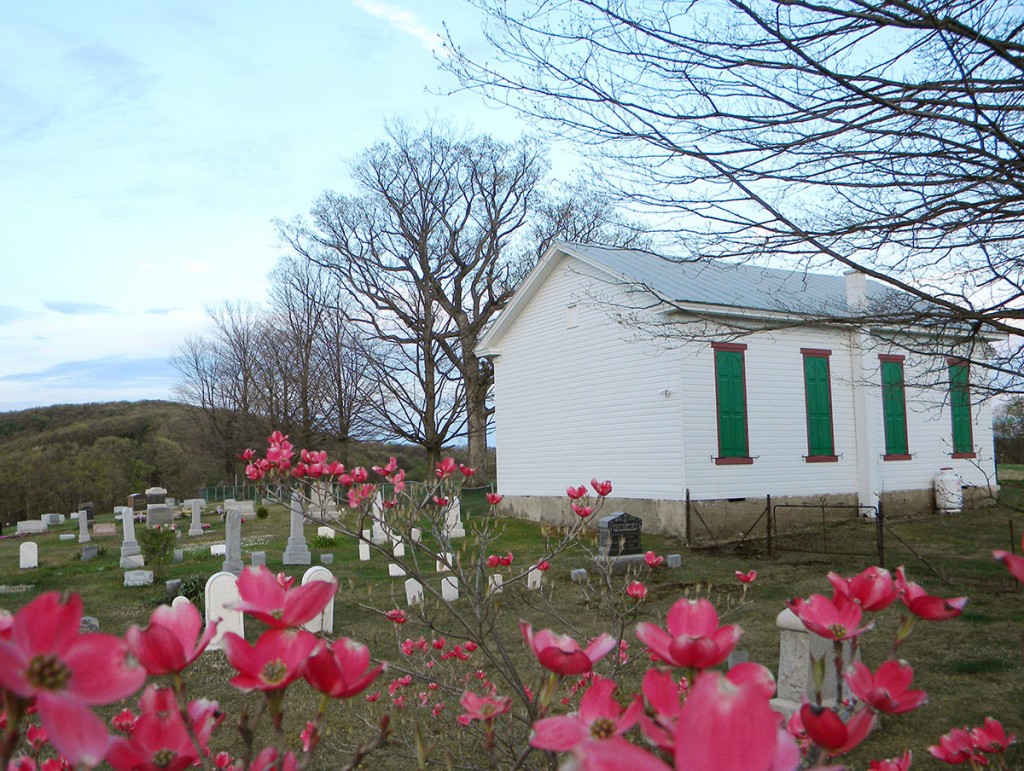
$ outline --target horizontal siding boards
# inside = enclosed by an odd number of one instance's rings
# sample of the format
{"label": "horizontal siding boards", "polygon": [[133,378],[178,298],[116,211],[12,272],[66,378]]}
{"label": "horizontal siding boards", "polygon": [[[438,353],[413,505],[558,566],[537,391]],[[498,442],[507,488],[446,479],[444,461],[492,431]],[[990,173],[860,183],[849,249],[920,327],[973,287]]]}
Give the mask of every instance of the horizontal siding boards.
{"label": "horizontal siding boards", "polygon": [[[854,421],[854,360],[849,333],[840,330],[803,328],[743,336],[749,465],[715,465],[719,450],[715,387],[715,354],[709,342],[687,342],[673,349],[642,343],[637,329],[617,323],[613,313],[623,310],[624,292],[581,263],[564,259],[500,341],[500,356],[495,359],[496,444],[498,460],[498,489],[502,494],[564,497],[565,486],[582,484],[594,476],[613,480],[616,497],[680,500],[689,486],[694,500],[791,495],[811,496],[857,491],[857,449]],[[893,352],[889,343],[868,355],[872,369],[864,373],[876,433],[871,462],[877,466],[880,493],[931,487],[939,468],[952,465],[968,484],[986,484],[985,471],[993,472],[989,406],[972,405],[973,438],[983,470],[976,469],[974,460],[952,459],[952,421],[945,365],[932,390],[916,387],[935,362],[921,363],[907,352],[905,397],[911,461],[883,462],[884,436],[879,353]],[[835,463],[809,463],[803,349],[828,350]],[[576,326],[567,328],[567,306],[576,303]],[[593,295],[604,293],[606,304],[596,303]],[[721,340],[731,340],[732,331],[722,330]]]}
{"label": "horizontal siding boards", "polygon": [[[586,483],[593,477],[613,480],[615,497],[681,499],[684,490],[680,384],[677,356],[668,351],[658,355],[635,342],[635,330],[618,325],[609,313],[622,308],[622,298],[607,297],[599,304],[594,294],[615,295],[619,290],[578,262],[565,260],[551,275],[500,343],[501,352],[495,361],[496,444],[498,461],[498,490],[504,494],[564,496],[565,486]],[[566,314],[569,305],[576,303],[576,326],[568,328]]]}

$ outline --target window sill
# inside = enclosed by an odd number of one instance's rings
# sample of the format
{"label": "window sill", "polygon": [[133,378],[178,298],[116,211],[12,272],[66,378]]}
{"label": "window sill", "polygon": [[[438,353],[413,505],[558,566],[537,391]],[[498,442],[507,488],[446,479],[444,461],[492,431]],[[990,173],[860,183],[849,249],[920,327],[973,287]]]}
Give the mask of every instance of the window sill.
{"label": "window sill", "polygon": [[714,460],[716,465],[749,465],[753,464],[753,457],[716,457]]}
{"label": "window sill", "polygon": [[951,458],[956,459],[973,459],[977,457],[977,454],[974,452],[955,452],[951,454]]}
{"label": "window sill", "polygon": [[837,455],[815,455],[811,456],[805,456],[805,462],[810,463],[827,463],[838,462],[839,459]]}
{"label": "window sill", "polygon": [[883,461],[907,461],[912,460],[912,455],[908,454],[884,454],[883,457]]}

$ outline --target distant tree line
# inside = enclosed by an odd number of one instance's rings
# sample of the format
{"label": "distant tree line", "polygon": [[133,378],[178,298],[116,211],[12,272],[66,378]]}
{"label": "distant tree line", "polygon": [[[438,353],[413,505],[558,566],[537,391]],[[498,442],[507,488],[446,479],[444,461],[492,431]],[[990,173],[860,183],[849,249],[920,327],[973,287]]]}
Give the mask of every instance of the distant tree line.
{"label": "distant tree line", "polygon": [[350,165],[354,193],[324,192],[307,217],[279,223],[279,232],[289,251],[270,277],[270,293],[264,305],[229,304],[209,309],[211,323],[207,334],[187,340],[172,361],[181,376],[177,390],[182,400],[203,410],[206,437],[228,471],[239,449],[259,442],[271,426],[289,434],[294,444],[326,449],[346,463],[351,442],[372,438],[421,446],[431,464],[453,443],[466,442],[466,460],[486,473],[493,373],[490,361],[478,359],[474,349],[485,328],[505,305],[519,282],[554,239],[643,247],[647,239],[585,181],[563,184],[551,181],[544,149],[528,139],[506,144],[487,136],[461,136],[436,125],[418,131],[401,124],[389,126],[386,139],[363,152]]}

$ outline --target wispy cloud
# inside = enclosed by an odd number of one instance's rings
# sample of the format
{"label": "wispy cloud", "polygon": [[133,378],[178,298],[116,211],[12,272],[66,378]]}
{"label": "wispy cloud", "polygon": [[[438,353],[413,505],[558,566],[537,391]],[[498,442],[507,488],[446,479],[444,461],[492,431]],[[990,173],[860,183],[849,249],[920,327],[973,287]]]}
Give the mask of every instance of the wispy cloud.
{"label": "wispy cloud", "polygon": [[17,383],[28,382],[49,386],[97,389],[109,384],[112,391],[120,391],[129,386],[158,381],[172,383],[178,375],[165,358],[157,357],[136,358],[115,355],[86,360],[61,362],[37,371],[7,374],[0,377],[0,381]]}
{"label": "wispy cloud", "polygon": [[153,308],[142,311],[147,315],[166,315],[182,309],[179,307],[162,307],[160,308]]}
{"label": "wispy cloud", "polygon": [[430,52],[440,52],[443,46],[443,41],[439,34],[425,25],[415,13],[396,6],[374,0],[353,0],[354,5],[361,10],[377,18],[384,20],[393,27],[419,40],[423,48]]}
{"label": "wispy cloud", "polygon": [[70,302],[44,302],[43,305],[48,309],[58,313],[75,316],[80,315],[85,315],[113,313],[114,309],[108,306],[92,303]]}
{"label": "wispy cloud", "polygon": [[23,318],[27,315],[23,310],[12,306],[0,305],[0,324],[4,324]]}

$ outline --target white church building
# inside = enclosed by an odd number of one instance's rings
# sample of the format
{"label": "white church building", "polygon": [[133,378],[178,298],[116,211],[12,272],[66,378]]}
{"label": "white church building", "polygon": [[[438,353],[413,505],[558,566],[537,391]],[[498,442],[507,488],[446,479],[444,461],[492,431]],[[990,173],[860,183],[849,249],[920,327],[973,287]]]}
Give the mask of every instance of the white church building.
{"label": "white church building", "polygon": [[709,527],[724,534],[736,533],[770,494],[774,503],[833,502],[868,515],[882,505],[888,517],[932,508],[935,481],[941,470],[952,468],[967,495],[988,493],[995,484],[991,412],[972,392],[970,365],[925,345],[923,329],[887,330],[820,320],[849,318],[893,291],[856,273],[834,276],[706,261],[682,263],[639,251],[559,243],[545,254],[480,342],[478,352],[493,359],[497,484],[506,512],[536,520],[565,521],[566,487],[609,478],[615,487],[605,513],[622,510],[643,518],[645,530],[685,536],[684,501],[699,502]]}

